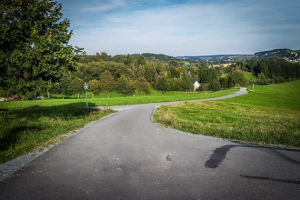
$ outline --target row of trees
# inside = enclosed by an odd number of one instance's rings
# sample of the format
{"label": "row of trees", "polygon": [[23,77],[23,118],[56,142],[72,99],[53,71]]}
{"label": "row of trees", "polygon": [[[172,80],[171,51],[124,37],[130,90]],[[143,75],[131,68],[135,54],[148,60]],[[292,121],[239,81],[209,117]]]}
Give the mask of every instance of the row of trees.
{"label": "row of trees", "polygon": [[[92,92],[93,97],[101,93],[101,92],[106,93],[108,99],[111,92],[115,91],[125,97],[125,96],[134,95],[136,91],[141,95],[146,94],[150,94],[151,90],[150,85],[144,77],[140,77],[134,81],[125,75],[121,75],[116,81],[114,77],[108,70],[106,70],[100,74],[99,79],[93,79],[88,82],[89,91]],[[80,94],[81,94],[85,91],[83,87],[84,83],[83,79],[76,77],[71,80],[69,76],[64,76],[61,82],[51,87],[50,92],[63,95],[63,97],[72,95],[73,94],[77,94],[77,98],[80,98]]]}

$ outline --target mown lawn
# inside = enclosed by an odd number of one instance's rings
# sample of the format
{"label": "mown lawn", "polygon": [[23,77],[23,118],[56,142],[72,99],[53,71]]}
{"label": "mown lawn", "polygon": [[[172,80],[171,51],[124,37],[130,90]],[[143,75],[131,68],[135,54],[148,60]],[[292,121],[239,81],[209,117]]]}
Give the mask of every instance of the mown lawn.
{"label": "mown lawn", "polygon": [[220,101],[195,103],[188,103],[179,105],[165,106],[160,107],[156,112],[154,116],[155,121],[180,130],[198,134],[209,135],[223,138],[241,140],[255,143],[266,144],[282,144],[292,146],[300,147],[300,81],[296,81],[275,85],[255,86],[255,90],[246,95]]}

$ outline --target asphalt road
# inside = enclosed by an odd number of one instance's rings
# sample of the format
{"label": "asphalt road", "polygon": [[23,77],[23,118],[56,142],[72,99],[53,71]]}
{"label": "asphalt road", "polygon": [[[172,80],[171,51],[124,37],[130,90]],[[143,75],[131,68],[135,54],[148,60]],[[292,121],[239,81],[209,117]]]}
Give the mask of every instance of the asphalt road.
{"label": "asphalt road", "polygon": [[[231,142],[211,137],[199,136],[184,133],[175,130],[164,128],[152,122],[151,117],[157,104],[115,107],[119,112],[88,125],[81,131],[65,140],[34,160],[26,167],[18,171],[9,178],[0,183],[0,199],[137,199],[300,199],[300,150],[295,150],[264,147]],[[246,93],[242,91],[238,94]]]}

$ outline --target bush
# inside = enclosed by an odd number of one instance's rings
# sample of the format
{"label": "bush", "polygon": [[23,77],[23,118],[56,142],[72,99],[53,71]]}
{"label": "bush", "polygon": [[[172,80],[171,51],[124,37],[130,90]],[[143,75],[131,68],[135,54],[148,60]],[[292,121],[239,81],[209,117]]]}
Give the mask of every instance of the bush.
{"label": "bush", "polygon": [[211,82],[210,89],[213,91],[219,91],[221,88],[221,86],[219,82],[213,82],[212,84]]}
{"label": "bush", "polygon": [[200,91],[208,91],[210,87],[210,84],[208,83],[202,83],[198,89]]}

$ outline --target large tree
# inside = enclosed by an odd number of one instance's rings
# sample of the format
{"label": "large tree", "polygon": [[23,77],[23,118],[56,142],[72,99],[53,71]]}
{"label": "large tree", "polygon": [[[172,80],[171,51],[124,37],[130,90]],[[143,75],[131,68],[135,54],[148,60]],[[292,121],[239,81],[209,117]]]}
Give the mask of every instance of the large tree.
{"label": "large tree", "polygon": [[150,94],[151,92],[150,85],[148,81],[143,77],[136,78],[138,79],[134,81],[135,85],[136,88],[142,97],[142,94],[143,92],[147,94]]}
{"label": "large tree", "polygon": [[72,93],[73,94],[77,94],[77,98],[79,99],[80,98],[80,94],[84,92],[84,81],[80,78],[75,78],[70,82],[69,89]]}
{"label": "large tree", "polygon": [[241,86],[245,86],[247,82],[247,79],[244,73],[245,72],[243,72],[239,70],[236,70],[231,73],[230,73],[228,77],[229,81],[232,86],[240,87]]}
{"label": "large tree", "polygon": [[183,89],[186,93],[187,95],[187,91],[188,91],[192,90],[194,86],[193,85],[190,78],[188,76],[184,76],[182,80],[180,86],[181,84],[182,91]]}
{"label": "large tree", "polygon": [[127,96],[134,95],[135,91],[135,89],[133,81],[129,78],[124,75],[120,75],[122,76],[116,81],[115,86],[115,91],[118,93],[122,94],[123,97]]}
{"label": "large tree", "polygon": [[99,81],[95,79],[91,80],[88,82],[89,90],[90,91],[92,92],[92,98],[94,98],[94,96],[100,94],[101,90],[100,81]]}
{"label": "large tree", "polygon": [[102,74],[101,72],[100,79],[100,84],[101,90],[105,92],[107,96],[108,99],[109,97],[109,93],[111,93],[113,91],[114,87],[114,78],[110,72],[111,71],[105,70]]}
{"label": "large tree", "polygon": [[82,51],[79,48],[68,45],[72,32],[67,30],[71,23],[66,19],[62,19],[62,5],[50,0],[1,0],[0,7],[0,69],[1,73],[0,80],[0,87],[11,91],[17,93],[24,93],[36,90],[37,80],[42,80],[46,83],[49,81],[54,82],[59,81],[65,71],[74,69],[74,63],[78,58],[78,54]]}
{"label": "large tree", "polygon": [[162,94],[164,94],[169,90],[170,86],[168,83],[166,78],[164,77],[160,77],[158,80],[158,81],[155,86],[155,90],[156,89],[162,92]]}

